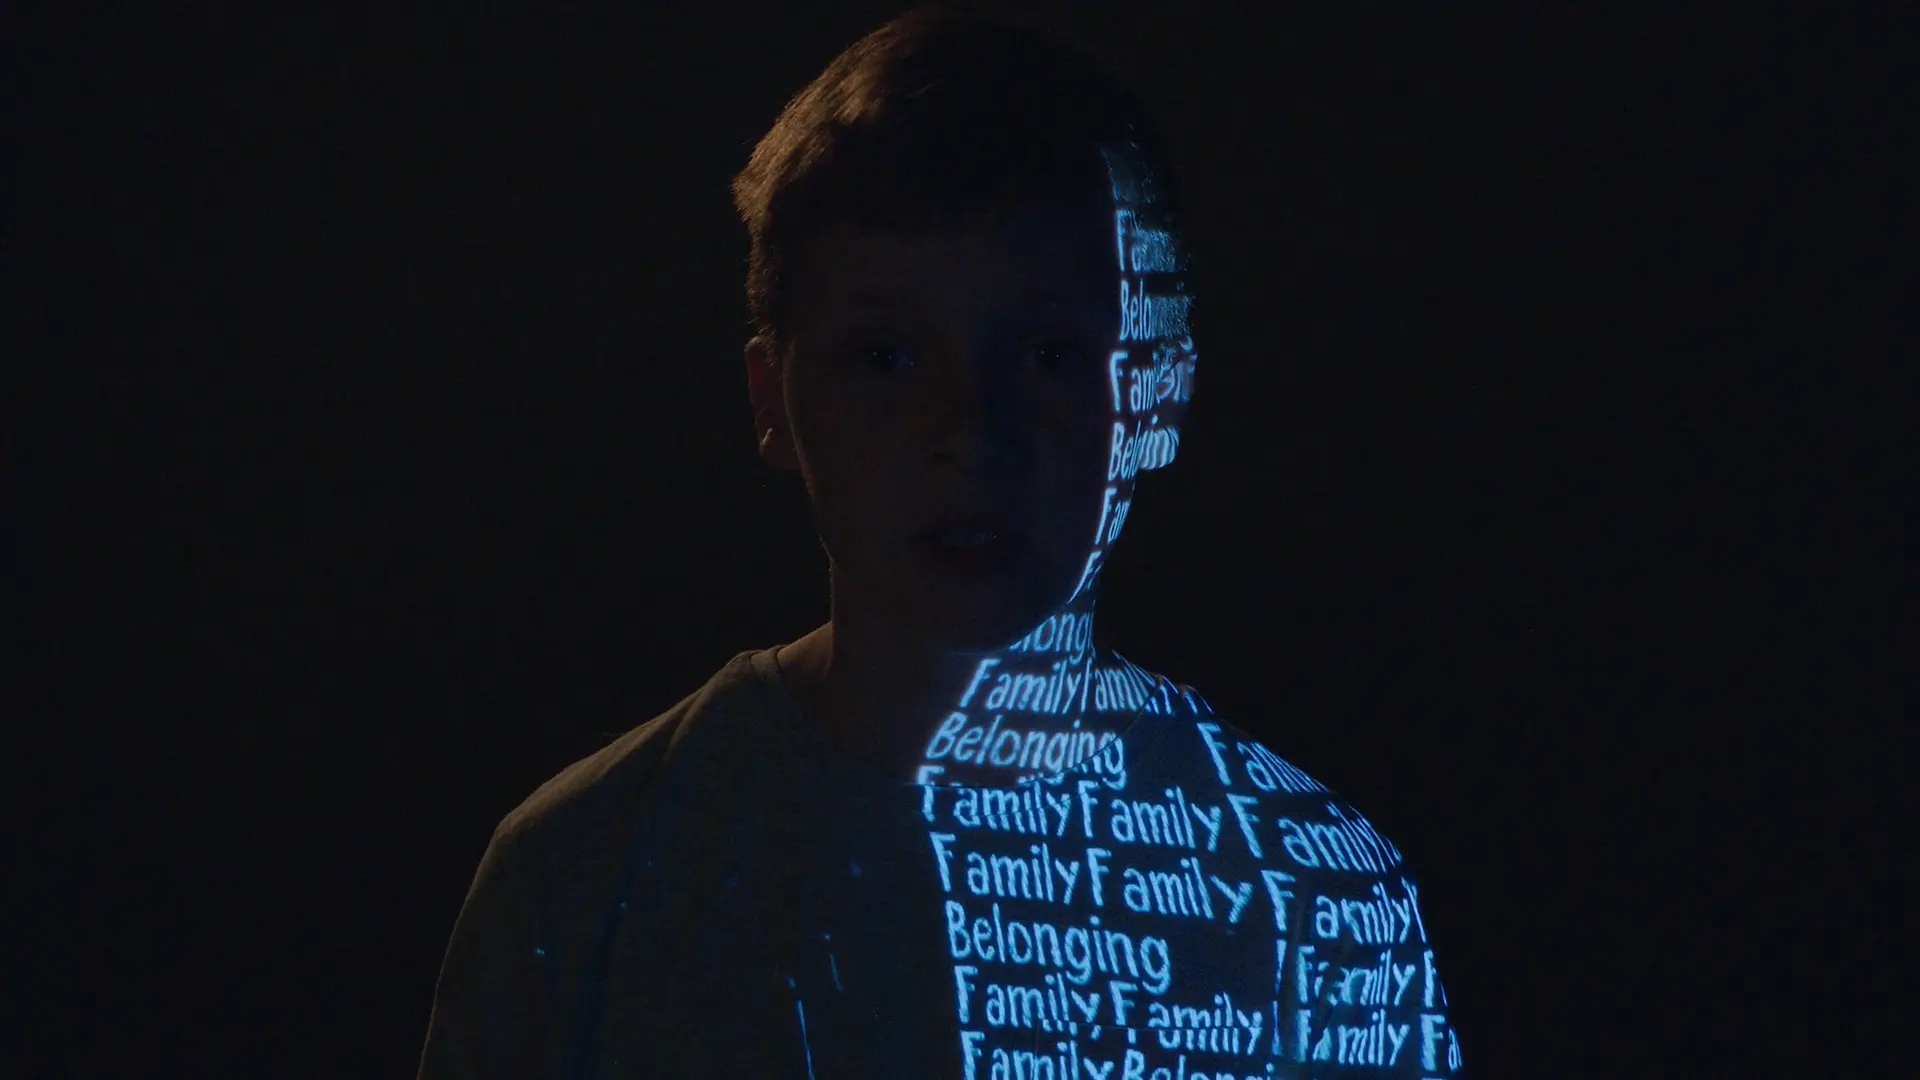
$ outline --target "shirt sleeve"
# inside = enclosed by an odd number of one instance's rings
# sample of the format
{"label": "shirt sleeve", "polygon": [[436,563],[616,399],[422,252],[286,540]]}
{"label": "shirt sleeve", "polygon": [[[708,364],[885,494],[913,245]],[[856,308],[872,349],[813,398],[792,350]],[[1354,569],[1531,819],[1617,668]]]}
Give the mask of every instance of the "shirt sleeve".
{"label": "shirt sleeve", "polygon": [[543,1041],[545,1005],[534,910],[506,835],[497,830],[479,865],[455,925],[437,983],[417,1080],[518,1080],[543,1075],[540,1051]]}
{"label": "shirt sleeve", "polygon": [[1361,901],[1342,906],[1341,921],[1363,932],[1345,938],[1328,975],[1342,980],[1339,989],[1328,993],[1333,1001],[1330,1054],[1314,1053],[1316,1059],[1340,1061],[1345,1039],[1349,1062],[1360,1066],[1352,1074],[1423,1080],[1442,1078],[1457,1080],[1466,1076],[1459,1041],[1449,1018],[1449,1005],[1433,943],[1420,904],[1420,885],[1400,866],[1375,887],[1376,905]]}

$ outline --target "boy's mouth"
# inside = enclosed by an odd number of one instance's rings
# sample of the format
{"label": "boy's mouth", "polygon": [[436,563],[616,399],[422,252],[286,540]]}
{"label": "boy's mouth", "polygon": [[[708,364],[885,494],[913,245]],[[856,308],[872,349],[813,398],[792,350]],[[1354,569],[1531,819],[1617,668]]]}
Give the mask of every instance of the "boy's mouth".
{"label": "boy's mouth", "polygon": [[946,562],[965,563],[1002,564],[1010,561],[1025,547],[1025,537],[1003,521],[971,518],[942,520],[912,536],[913,542]]}
{"label": "boy's mouth", "polygon": [[986,546],[1000,541],[1002,535],[996,530],[985,528],[971,528],[953,527],[927,533],[925,538],[935,546],[943,549],[960,550]]}

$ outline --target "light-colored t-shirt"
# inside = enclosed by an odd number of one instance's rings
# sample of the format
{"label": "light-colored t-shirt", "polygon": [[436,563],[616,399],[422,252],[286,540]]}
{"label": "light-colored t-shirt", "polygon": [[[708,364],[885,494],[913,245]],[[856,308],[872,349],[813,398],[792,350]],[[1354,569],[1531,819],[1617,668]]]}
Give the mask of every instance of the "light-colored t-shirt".
{"label": "light-colored t-shirt", "polygon": [[419,1075],[424,1079],[499,1077],[1005,1078],[1110,1080],[1459,1075],[1461,1062],[1414,881],[1395,847],[1344,802],[1209,709],[1193,691],[1118,660],[1104,692],[1127,695],[1136,720],[1063,771],[985,787],[893,782],[841,756],[805,724],[783,683],[771,649],[737,655],[698,692],[547,782],[500,823],[477,872],[444,960]]}

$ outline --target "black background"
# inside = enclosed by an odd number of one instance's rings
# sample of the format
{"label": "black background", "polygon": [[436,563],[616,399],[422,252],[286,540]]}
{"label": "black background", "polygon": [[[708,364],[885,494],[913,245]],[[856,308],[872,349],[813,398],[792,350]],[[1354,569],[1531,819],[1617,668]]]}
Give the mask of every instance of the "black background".
{"label": "black background", "polygon": [[[725,186],[786,98],[894,6],[698,3],[612,13],[282,11],[25,16],[16,232],[22,322],[43,351],[11,442],[37,469],[19,487],[29,633],[15,699],[31,773],[9,882],[34,905],[21,930],[28,1044],[59,1075],[407,1076],[413,1071],[446,936],[492,825],[542,780],[682,697],[735,652],[791,639],[825,618],[824,568],[798,487],[756,461],[741,369],[745,243]],[[1065,25],[1113,49],[1172,125],[1203,270],[1200,388],[1180,463],[1149,480],[1103,591],[1102,638],[1203,691],[1219,709],[1365,808],[1421,871],[1471,1069],[1480,1076],[1860,1075],[1896,982],[1888,947],[1855,939],[1891,932],[1894,760],[1852,737],[1888,706],[1821,649],[1825,514],[1786,510],[1779,491],[1809,483],[1781,387],[1795,337],[1762,280],[1808,290],[1801,140],[1842,119],[1831,99],[1778,89],[1838,47],[1820,28],[1689,17],[1482,15],[1171,4],[1046,4]],[[1884,589],[1852,597],[1855,615],[1893,610]],[[1821,808],[1843,785],[1861,799],[1844,818]]]}

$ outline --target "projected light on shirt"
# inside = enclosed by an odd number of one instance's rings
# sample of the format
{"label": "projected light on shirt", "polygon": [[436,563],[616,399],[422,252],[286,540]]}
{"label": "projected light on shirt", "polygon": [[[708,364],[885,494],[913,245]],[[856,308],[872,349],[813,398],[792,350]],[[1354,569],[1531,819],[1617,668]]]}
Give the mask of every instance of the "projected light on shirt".
{"label": "projected light on shirt", "polygon": [[[1199,694],[1092,644],[1093,601],[1099,574],[1128,517],[1138,474],[1173,462],[1197,364],[1183,253],[1151,172],[1133,147],[1104,150],[1112,186],[1119,342],[1107,360],[1110,442],[1103,504],[1076,587],[1063,606],[1008,648],[979,658],[969,683],[927,743],[919,773],[921,810],[944,903],[932,920],[950,960],[959,1071],[968,1080],[1188,1080],[1355,1075],[1425,1077],[1457,1074],[1462,1063],[1413,882],[1390,841],[1313,779],[1215,716]],[[1128,749],[1162,724],[1153,760],[1128,761]]]}

